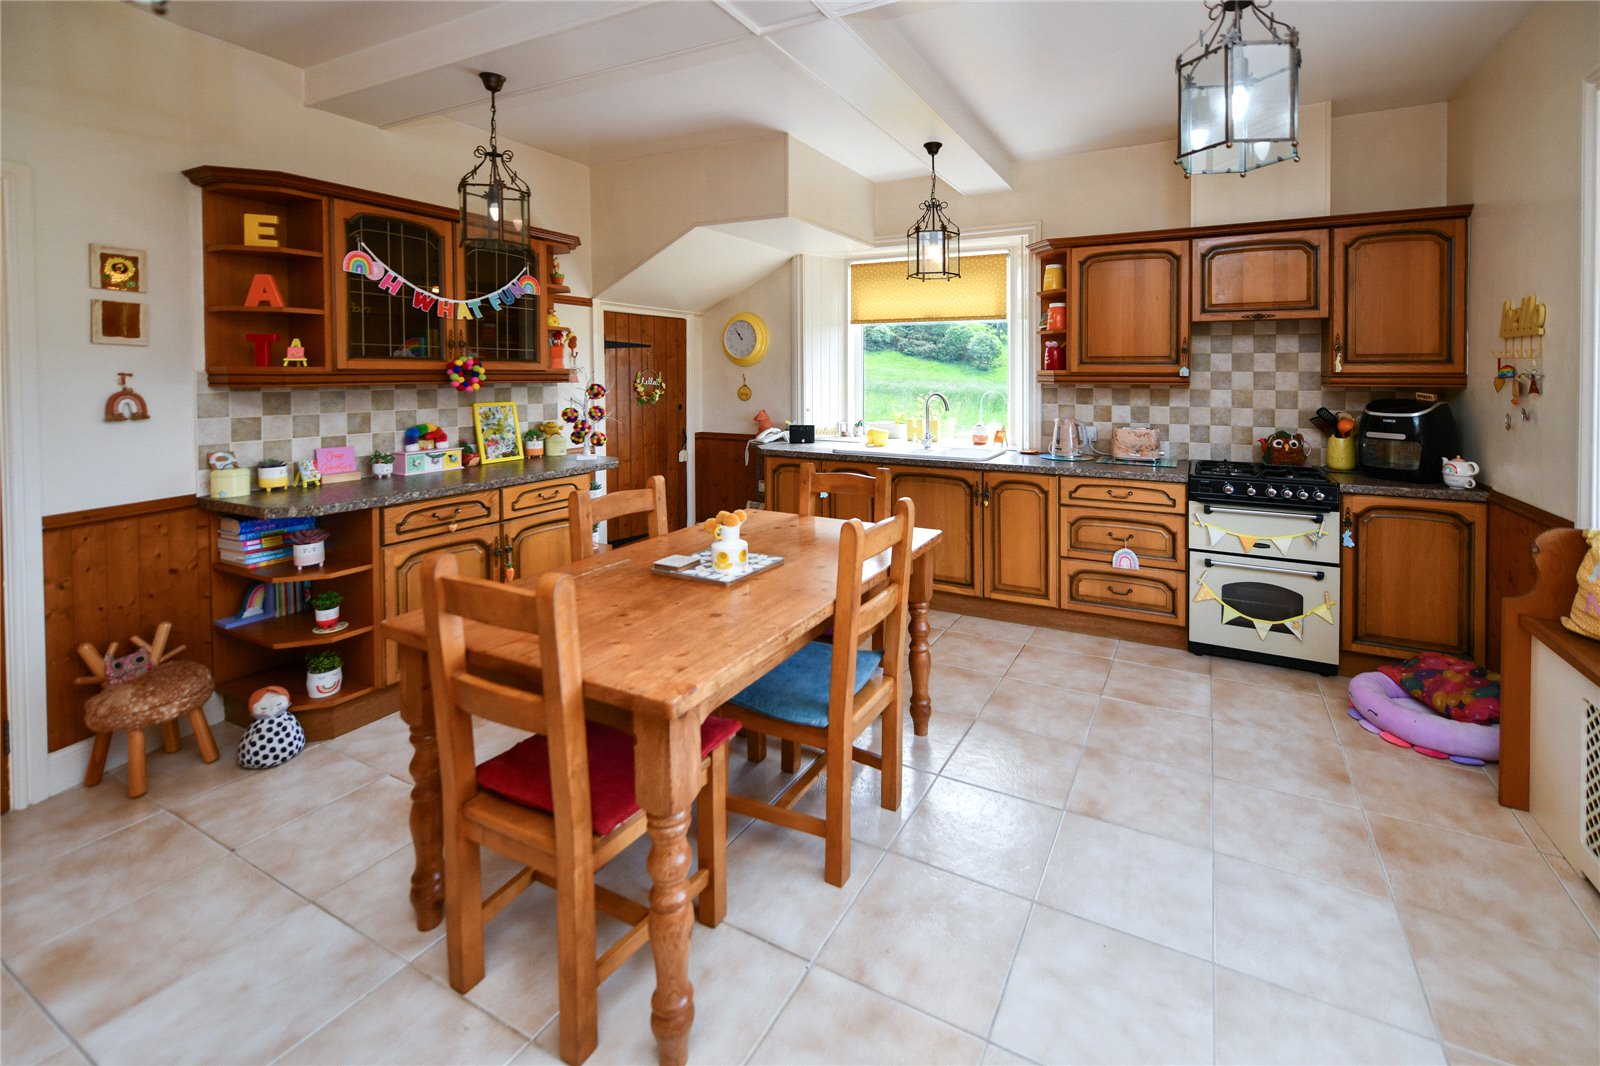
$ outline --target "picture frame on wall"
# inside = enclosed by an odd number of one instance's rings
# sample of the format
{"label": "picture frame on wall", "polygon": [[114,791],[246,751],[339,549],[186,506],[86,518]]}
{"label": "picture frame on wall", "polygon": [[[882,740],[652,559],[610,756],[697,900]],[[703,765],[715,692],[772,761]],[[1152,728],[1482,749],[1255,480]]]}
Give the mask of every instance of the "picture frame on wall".
{"label": "picture frame on wall", "polygon": [[106,299],[91,300],[91,343],[104,344],[148,346],[148,314],[144,305],[130,301]]}
{"label": "picture frame on wall", "polygon": [[145,269],[146,253],[142,250],[113,247],[108,245],[90,244],[90,288],[117,292],[140,293],[147,291],[145,284]]}
{"label": "picture frame on wall", "polygon": [[478,450],[483,464],[521,460],[524,456],[515,402],[481,402],[473,404],[473,416]]}

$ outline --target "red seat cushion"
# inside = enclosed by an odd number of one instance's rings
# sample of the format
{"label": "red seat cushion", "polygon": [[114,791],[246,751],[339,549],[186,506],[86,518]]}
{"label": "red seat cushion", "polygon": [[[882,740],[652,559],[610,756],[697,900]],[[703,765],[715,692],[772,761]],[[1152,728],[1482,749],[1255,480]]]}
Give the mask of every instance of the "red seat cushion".
{"label": "red seat cushion", "polygon": [[[593,832],[603,837],[638,812],[634,789],[633,735],[589,720],[586,725]],[[553,805],[547,737],[536,734],[478,766],[477,778],[479,786],[517,804],[552,813]],[[703,757],[731,739],[740,729],[739,723],[711,715],[701,725],[701,753]]]}

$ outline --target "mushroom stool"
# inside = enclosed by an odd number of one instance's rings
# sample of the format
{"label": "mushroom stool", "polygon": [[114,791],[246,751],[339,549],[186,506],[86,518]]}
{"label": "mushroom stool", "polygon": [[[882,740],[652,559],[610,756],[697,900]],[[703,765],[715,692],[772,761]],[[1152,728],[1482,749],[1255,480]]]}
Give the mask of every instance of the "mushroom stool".
{"label": "mushroom stool", "polygon": [[113,733],[125,730],[128,742],[128,791],[131,799],[145,795],[148,787],[144,730],[158,724],[162,729],[164,750],[175,753],[181,745],[177,719],[188,716],[203,762],[215,762],[220,756],[204,713],[204,705],[215,689],[211,673],[198,663],[172,660],[183,648],[164,651],[171,625],[163,621],[158,628],[155,640],[149,644],[136,636],[133,640],[140,650],[117,659],[115,642],[102,654],[86,642],[77,650],[95,676],[79,680],[84,684],[101,684],[104,690],[87,700],[84,723],[96,735],[84,784],[92,787],[101,781]]}

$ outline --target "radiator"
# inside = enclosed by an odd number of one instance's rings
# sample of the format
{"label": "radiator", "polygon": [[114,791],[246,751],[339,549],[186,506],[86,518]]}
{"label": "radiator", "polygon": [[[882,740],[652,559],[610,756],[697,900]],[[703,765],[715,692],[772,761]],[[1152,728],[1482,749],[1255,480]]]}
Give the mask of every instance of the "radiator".
{"label": "radiator", "polygon": [[1530,811],[1568,862],[1593,884],[1600,887],[1600,688],[1535,639],[1532,643],[1530,702]]}

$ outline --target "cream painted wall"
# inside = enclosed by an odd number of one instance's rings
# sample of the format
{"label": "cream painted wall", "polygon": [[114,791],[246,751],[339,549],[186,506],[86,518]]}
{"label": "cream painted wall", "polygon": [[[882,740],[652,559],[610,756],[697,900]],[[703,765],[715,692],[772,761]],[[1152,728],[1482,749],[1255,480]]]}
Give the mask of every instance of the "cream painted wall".
{"label": "cream painted wall", "polygon": [[[755,433],[754,414],[764,408],[777,425],[794,417],[791,408],[794,367],[794,260],[789,261],[749,287],[704,312],[700,353],[701,367],[700,428],[710,432]],[[769,332],[769,350],[761,362],[749,368],[740,368],[726,358],[721,343],[723,327],[731,316],[739,312],[755,312],[765,321]],[[736,395],[744,374],[753,393],[750,401],[740,401]]]}
{"label": "cream painted wall", "polygon": [[[1473,205],[1468,289],[1469,387],[1454,403],[1464,427],[1466,454],[1483,465],[1483,478],[1505,493],[1561,516],[1575,515],[1579,374],[1577,364],[1579,317],[1580,159],[1583,80],[1600,65],[1600,4],[1549,2],[1538,5],[1492,52],[1449,102],[1448,199]],[[1504,428],[1504,415],[1513,413],[1505,394],[1492,391],[1502,301],[1536,293],[1547,306],[1543,394],[1531,403],[1532,423],[1515,418],[1511,432]]]}
{"label": "cream painted wall", "polygon": [[1331,212],[1337,214],[1438,206],[1446,203],[1448,103],[1436,103],[1332,118],[1331,184]]}
{"label": "cream painted wall", "polygon": [[1191,196],[1190,224],[1198,226],[1324,215],[1330,213],[1331,103],[1301,106],[1299,118],[1299,161],[1269,166],[1240,175],[1226,174],[1197,175],[1190,180]]}
{"label": "cream painted wall", "polygon": [[871,242],[873,236],[873,183],[800,141],[789,139],[788,184],[788,215],[861,241]]}
{"label": "cream painted wall", "polygon": [[[3,28],[3,154],[6,165],[32,173],[32,203],[17,206],[33,219],[35,261],[8,264],[8,270],[30,272],[37,297],[37,350],[15,353],[36,366],[40,384],[38,404],[49,457],[59,476],[41,477],[44,514],[193,493],[195,382],[203,361],[200,193],[180,172],[203,163],[281,170],[447,204],[481,134],[444,119],[384,131],[302,106],[300,71],[163,21],[128,4],[3,4]],[[142,348],[90,344],[87,250],[91,242],[143,249],[148,253],[150,345]],[[534,222],[589,239],[588,168],[520,144],[515,148],[519,170],[534,190]],[[149,422],[104,423],[103,402],[125,369],[152,409]],[[589,292],[589,247],[562,258],[575,292]],[[66,455],[100,457],[72,468],[86,473],[63,477]]]}

